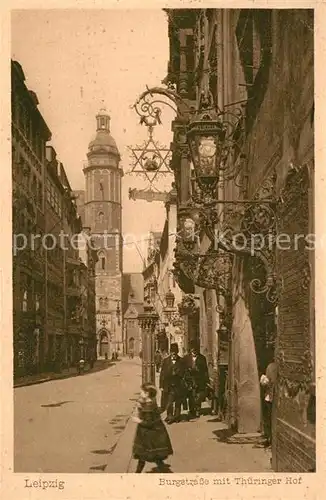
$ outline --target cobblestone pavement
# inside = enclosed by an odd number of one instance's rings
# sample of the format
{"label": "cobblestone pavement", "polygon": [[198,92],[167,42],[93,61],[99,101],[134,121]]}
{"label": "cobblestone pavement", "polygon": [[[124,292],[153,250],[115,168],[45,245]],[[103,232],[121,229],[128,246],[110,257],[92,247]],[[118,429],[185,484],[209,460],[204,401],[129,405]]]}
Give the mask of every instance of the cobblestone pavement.
{"label": "cobblestone pavement", "polygon": [[109,456],[114,450],[120,436],[125,427],[139,393],[141,381],[141,370],[139,360],[123,360],[105,370],[65,379],[55,380],[42,384],[16,388],[14,392],[14,472],[88,473],[106,471]]}
{"label": "cobblestone pavement", "polygon": [[[186,418],[186,412],[183,412],[183,421],[167,426],[174,450],[174,454],[165,461],[169,465],[165,472],[184,473],[202,473],[213,472],[217,473],[236,472],[272,472],[270,465],[271,454],[270,450],[263,447],[257,435],[232,435],[225,424],[217,421],[216,416],[208,414],[209,410],[208,405],[203,405],[203,414],[199,419],[188,422]],[[107,472],[134,472],[136,468],[136,461],[131,458],[132,444],[137,425],[130,420],[114,452],[108,459]],[[158,472],[151,464],[147,464],[143,472]],[[162,414],[163,420],[166,414]]]}
{"label": "cobblestone pavement", "polygon": [[[107,369],[77,377],[51,381],[47,383],[18,388],[14,390],[14,472],[91,473],[115,473],[134,472],[137,463],[131,458],[132,446],[136,425],[130,418],[139,393],[141,381],[141,368],[139,359],[124,359]],[[270,452],[240,435],[233,436],[229,442],[230,434],[225,424],[217,421],[216,417],[208,414],[208,407],[205,414],[196,420],[189,422],[185,419],[180,423],[167,426],[174,449],[174,455],[168,458],[166,472],[183,473],[270,472]],[[144,472],[157,472],[151,464],[147,464]]]}

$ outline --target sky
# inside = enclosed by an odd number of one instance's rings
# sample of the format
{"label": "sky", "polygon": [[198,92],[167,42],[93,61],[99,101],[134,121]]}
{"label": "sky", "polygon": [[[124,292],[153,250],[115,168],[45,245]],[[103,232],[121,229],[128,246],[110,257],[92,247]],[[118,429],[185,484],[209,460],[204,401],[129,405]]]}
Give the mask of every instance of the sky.
{"label": "sky", "polygon": [[[83,165],[87,160],[86,155],[89,142],[94,138],[96,130],[96,114],[104,105],[111,117],[111,134],[115,139],[122,157],[121,165],[125,173],[130,169],[130,154],[128,147],[143,143],[147,137],[146,127],[140,125],[138,115],[130,108],[144,88],[159,85],[167,73],[168,53],[168,27],[166,15],[161,9],[145,10],[108,9],[104,10],[78,9],[32,10],[12,10],[12,58],[21,64],[26,78],[26,85],[37,94],[40,110],[52,133],[52,143],[59,159],[65,167],[72,189],[84,189]],[[122,211],[123,231],[128,240],[137,242],[124,247],[124,272],[137,272],[142,270],[142,262],[140,254],[145,257],[149,230],[162,231],[165,217],[164,203],[128,200],[129,187],[141,189],[147,186],[143,179],[132,175],[123,175]],[[162,125],[156,127],[155,138],[168,147],[172,139],[171,124],[173,117],[168,109],[162,113]],[[159,189],[168,190],[174,178],[170,176],[156,185]]]}

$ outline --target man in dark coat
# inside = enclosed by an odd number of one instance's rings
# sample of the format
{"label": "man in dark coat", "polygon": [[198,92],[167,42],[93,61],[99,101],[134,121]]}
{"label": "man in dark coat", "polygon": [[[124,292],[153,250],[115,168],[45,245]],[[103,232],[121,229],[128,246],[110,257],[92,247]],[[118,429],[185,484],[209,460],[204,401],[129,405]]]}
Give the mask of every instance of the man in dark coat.
{"label": "man in dark coat", "polygon": [[207,386],[209,382],[209,378],[207,362],[205,356],[200,353],[196,345],[192,344],[190,352],[184,359],[186,374],[186,380],[188,380],[187,387],[188,385],[189,417],[199,417],[202,403],[205,399]]}
{"label": "man in dark coat", "polygon": [[[160,375],[160,387],[162,390],[162,401],[164,406],[166,406],[167,414],[166,422],[170,424],[174,422],[179,422],[181,414],[181,403],[184,397],[184,387],[183,383],[184,373],[184,366],[183,361],[178,354],[178,344],[172,342],[170,349],[170,356],[163,358]],[[163,406],[161,410],[164,410]]]}
{"label": "man in dark coat", "polygon": [[277,365],[274,359],[274,354],[275,353],[272,352],[268,353],[269,363],[266,369],[266,373],[261,376],[260,383],[263,388],[264,392],[263,416],[264,424],[264,432],[266,440],[265,445],[266,447],[271,446],[272,442],[272,420],[273,406],[275,387],[277,379]]}
{"label": "man in dark coat", "polygon": [[162,356],[159,350],[157,350],[155,354],[155,360],[156,372],[159,373],[161,366],[162,360]]}

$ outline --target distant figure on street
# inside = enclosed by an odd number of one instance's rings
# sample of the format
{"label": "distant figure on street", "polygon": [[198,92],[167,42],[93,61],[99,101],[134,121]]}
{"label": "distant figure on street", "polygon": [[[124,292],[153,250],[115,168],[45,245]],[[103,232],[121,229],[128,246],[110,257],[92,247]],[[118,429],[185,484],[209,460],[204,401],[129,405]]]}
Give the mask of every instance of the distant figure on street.
{"label": "distant figure on street", "polygon": [[144,467],[146,462],[156,463],[158,472],[163,472],[165,467],[164,460],[173,453],[171,442],[167,431],[161,419],[159,409],[157,405],[156,398],[157,391],[155,387],[150,384],[143,384],[141,390],[140,398],[137,405],[137,416],[133,416],[133,421],[137,423],[137,429],[133,445],[133,458],[139,461],[135,473],[141,473]]}
{"label": "distant figure on street", "polygon": [[276,380],[277,380],[277,365],[274,359],[274,352],[269,355],[270,361],[266,369],[266,373],[262,375],[260,379],[260,383],[264,391],[263,420],[264,418],[264,434],[266,439],[265,446],[269,447],[272,443],[272,415],[274,396]]}
{"label": "distant figure on street", "polygon": [[160,370],[162,362],[162,356],[159,350],[157,350],[155,354],[155,360],[156,372],[158,373]]}
{"label": "distant figure on street", "polygon": [[159,385],[162,390],[161,409],[162,413],[166,408],[167,414],[166,422],[169,424],[180,421],[181,413],[181,404],[184,398],[184,362],[178,354],[178,344],[172,342],[170,349],[170,356],[164,359],[163,360],[161,368]]}
{"label": "distant figure on street", "polygon": [[201,353],[194,342],[191,346],[190,353],[184,357],[185,369],[185,383],[188,391],[189,413],[189,418],[199,417],[201,412],[201,403],[205,400],[207,387],[209,383],[209,378],[207,362],[205,356]]}
{"label": "distant figure on street", "polygon": [[140,351],[139,354],[139,358],[142,359],[142,351]]}
{"label": "distant figure on street", "polygon": [[95,360],[93,355],[91,355],[90,360],[90,369],[93,369]]}
{"label": "distant figure on street", "polygon": [[78,363],[78,374],[84,373],[85,363],[84,359],[82,358],[81,358]]}

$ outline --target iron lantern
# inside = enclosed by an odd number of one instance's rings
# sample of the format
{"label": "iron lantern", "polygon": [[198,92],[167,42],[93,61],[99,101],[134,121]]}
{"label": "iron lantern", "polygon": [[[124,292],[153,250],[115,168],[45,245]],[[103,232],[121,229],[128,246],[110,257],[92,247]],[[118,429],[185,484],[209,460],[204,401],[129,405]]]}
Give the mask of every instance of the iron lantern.
{"label": "iron lantern", "polygon": [[226,137],[226,130],[222,122],[215,111],[211,112],[204,110],[203,112],[196,114],[192,121],[189,123],[187,137],[189,148],[197,182],[201,187],[214,188],[219,180],[219,171],[224,160],[224,149],[223,145]]}
{"label": "iron lantern", "polygon": [[195,229],[196,225],[195,221],[190,217],[186,217],[182,222],[182,232],[181,230],[182,236],[182,240],[185,242],[194,242],[195,237],[196,233]]}
{"label": "iron lantern", "polygon": [[174,308],[175,296],[171,290],[169,289],[165,296],[166,304],[168,308]]}
{"label": "iron lantern", "polygon": [[175,301],[175,297],[172,291],[169,289],[165,296],[166,306],[163,310],[165,316],[167,321],[167,324],[171,322],[173,317],[175,314],[175,310],[174,305]]}

